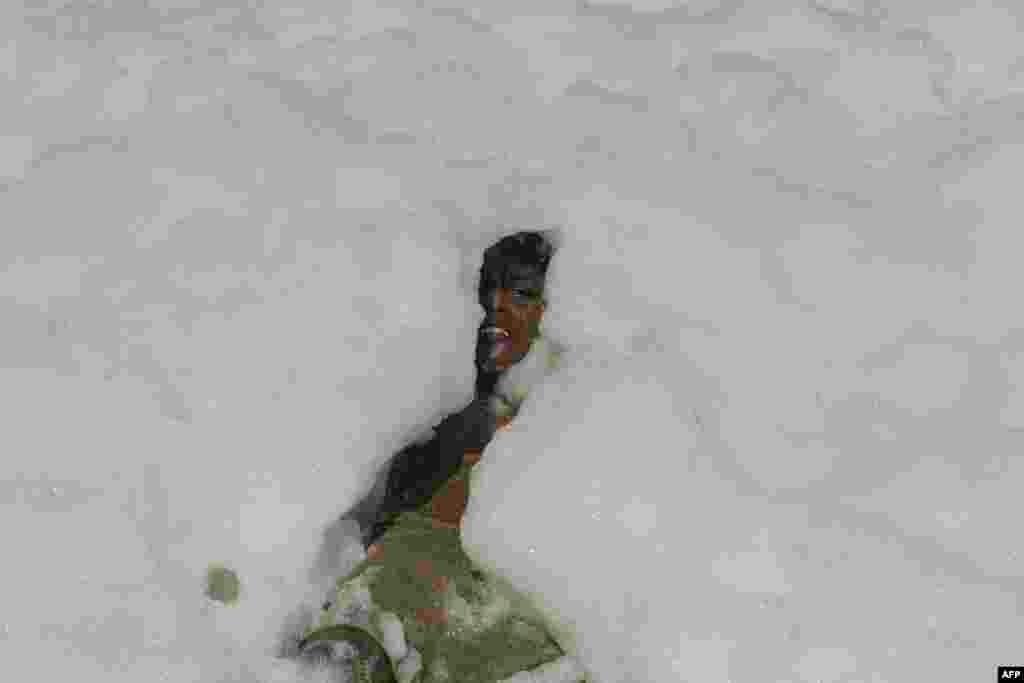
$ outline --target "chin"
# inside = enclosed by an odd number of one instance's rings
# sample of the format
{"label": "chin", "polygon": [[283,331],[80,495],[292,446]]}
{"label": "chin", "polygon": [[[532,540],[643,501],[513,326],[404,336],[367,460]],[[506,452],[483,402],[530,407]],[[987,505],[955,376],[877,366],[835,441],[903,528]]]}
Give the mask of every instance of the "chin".
{"label": "chin", "polygon": [[512,367],[522,360],[522,358],[517,358],[515,359],[506,360],[496,359],[488,359],[479,365],[483,371],[493,373],[498,372],[502,372]]}

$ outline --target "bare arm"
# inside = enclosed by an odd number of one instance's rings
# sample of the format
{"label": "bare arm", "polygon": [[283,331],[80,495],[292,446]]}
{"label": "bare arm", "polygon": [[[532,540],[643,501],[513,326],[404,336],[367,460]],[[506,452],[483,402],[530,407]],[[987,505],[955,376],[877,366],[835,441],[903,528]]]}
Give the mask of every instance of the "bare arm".
{"label": "bare arm", "polygon": [[466,449],[481,449],[493,438],[495,418],[486,399],[476,399],[461,411],[444,419],[435,429],[435,434],[427,442],[408,445],[396,454],[381,475],[370,494],[345,515],[359,522],[364,547],[369,546],[387,530],[401,512],[417,508],[426,503],[459,468]]}

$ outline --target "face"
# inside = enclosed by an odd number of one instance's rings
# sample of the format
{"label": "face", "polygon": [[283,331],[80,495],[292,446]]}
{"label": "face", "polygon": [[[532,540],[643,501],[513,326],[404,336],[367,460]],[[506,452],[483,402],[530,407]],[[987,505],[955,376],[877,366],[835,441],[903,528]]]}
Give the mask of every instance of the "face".
{"label": "face", "polygon": [[544,308],[543,294],[547,269],[551,254],[551,245],[538,233],[521,232],[504,238],[486,250],[481,270],[478,294],[480,303],[486,314],[480,326],[477,348],[477,365],[482,374],[478,378],[504,370],[522,360],[529,350],[533,340],[539,333],[539,327]]}
{"label": "face", "polygon": [[483,302],[487,314],[480,327],[480,337],[478,347],[479,360],[483,368],[490,371],[503,370],[520,361],[525,357],[533,340],[539,333],[539,326],[544,310],[544,304],[540,291],[526,283],[512,283],[510,287],[500,287],[490,291]]}

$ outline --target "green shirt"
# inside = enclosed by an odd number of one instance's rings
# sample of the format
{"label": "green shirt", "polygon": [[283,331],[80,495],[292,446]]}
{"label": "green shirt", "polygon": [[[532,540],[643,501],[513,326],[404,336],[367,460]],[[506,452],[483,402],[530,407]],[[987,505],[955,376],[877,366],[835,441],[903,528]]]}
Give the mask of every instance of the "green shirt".
{"label": "green shirt", "polygon": [[[494,683],[521,671],[533,669],[565,654],[539,616],[524,599],[498,581],[492,580],[474,567],[462,547],[459,528],[437,524],[429,502],[418,509],[400,514],[394,526],[372,546],[369,556],[338,582],[336,597],[321,614],[320,628],[345,622],[363,628],[385,644],[389,639],[386,623],[400,622],[408,645],[418,651],[422,666],[418,682]],[[463,464],[450,481],[469,478],[470,465]],[[402,652],[391,646],[389,654],[397,670]]]}

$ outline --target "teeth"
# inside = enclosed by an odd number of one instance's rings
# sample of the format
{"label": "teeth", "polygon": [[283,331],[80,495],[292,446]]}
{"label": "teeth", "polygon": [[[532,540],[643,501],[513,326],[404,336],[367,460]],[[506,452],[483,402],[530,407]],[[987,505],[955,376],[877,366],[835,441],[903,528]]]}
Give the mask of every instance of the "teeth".
{"label": "teeth", "polygon": [[501,335],[499,336],[509,337],[510,333],[506,329],[492,326],[493,327],[488,327],[483,330],[484,334]]}

